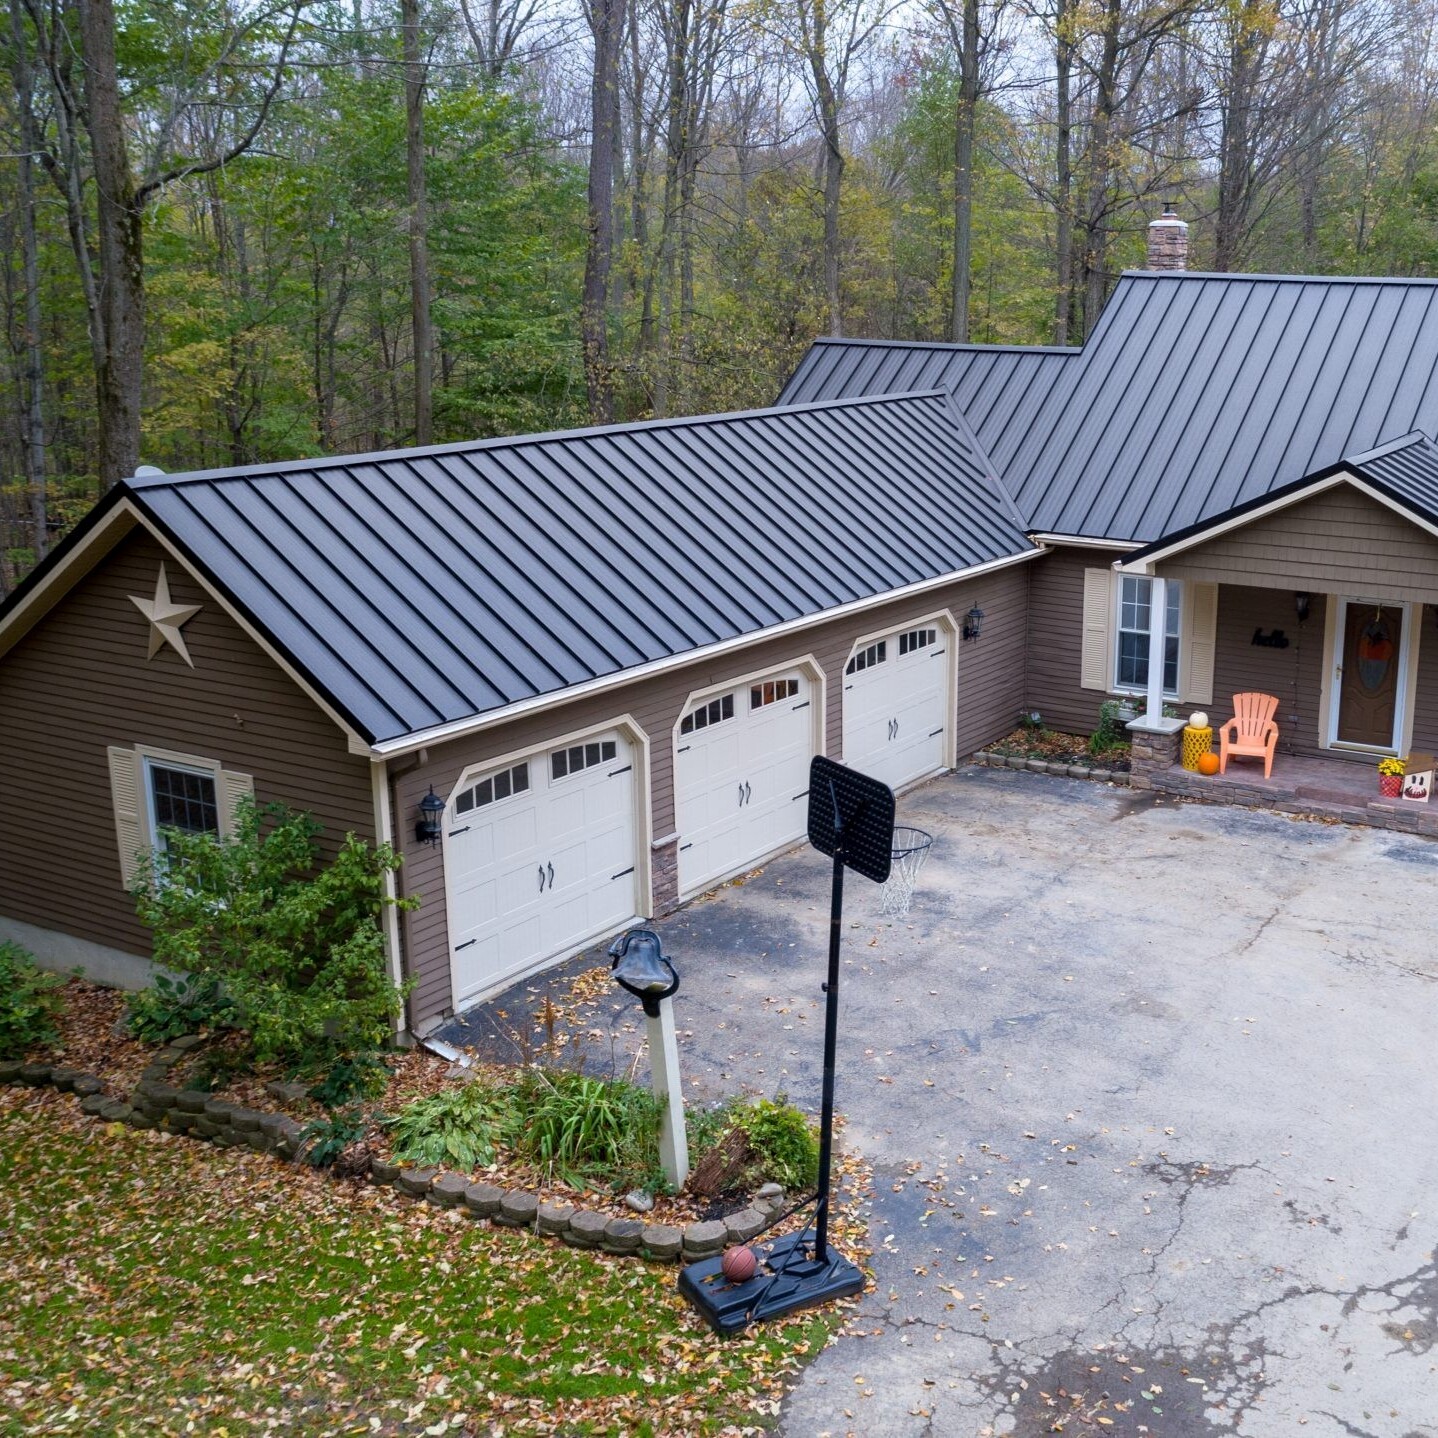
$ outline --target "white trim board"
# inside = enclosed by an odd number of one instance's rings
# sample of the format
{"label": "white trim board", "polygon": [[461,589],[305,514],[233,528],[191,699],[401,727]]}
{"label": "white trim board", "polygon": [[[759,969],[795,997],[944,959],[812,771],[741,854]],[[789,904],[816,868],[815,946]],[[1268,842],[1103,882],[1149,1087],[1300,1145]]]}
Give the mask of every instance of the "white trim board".
{"label": "white trim board", "polygon": [[1028,535],[1032,541],[1052,546],[1061,546],[1107,550],[1128,553],[1143,547],[1141,542],[1115,540],[1085,536],[1077,536],[1046,532],[1033,532]]}
{"label": "white trim board", "polygon": [[779,637],[808,629],[1039,558],[1049,551],[1038,548],[922,581],[719,642],[615,672],[548,694],[522,700],[486,713],[376,743],[369,750],[376,757],[394,758],[424,747],[474,734],[523,716],[561,707],[575,700],[746,648]]}

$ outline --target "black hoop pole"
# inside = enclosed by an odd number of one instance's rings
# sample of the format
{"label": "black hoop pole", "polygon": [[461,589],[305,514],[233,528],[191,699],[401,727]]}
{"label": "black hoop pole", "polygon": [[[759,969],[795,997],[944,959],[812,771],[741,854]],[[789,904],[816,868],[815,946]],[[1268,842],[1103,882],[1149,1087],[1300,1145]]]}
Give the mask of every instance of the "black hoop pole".
{"label": "black hoop pole", "polygon": [[826,1002],[818,1192],[816,1207],[816,1258],[822,1262],[828,1259],[828,1240],[838,1012],[839,964],[842,924],[844,859],[843,824],[835,796],[836,842],[833,860]]}

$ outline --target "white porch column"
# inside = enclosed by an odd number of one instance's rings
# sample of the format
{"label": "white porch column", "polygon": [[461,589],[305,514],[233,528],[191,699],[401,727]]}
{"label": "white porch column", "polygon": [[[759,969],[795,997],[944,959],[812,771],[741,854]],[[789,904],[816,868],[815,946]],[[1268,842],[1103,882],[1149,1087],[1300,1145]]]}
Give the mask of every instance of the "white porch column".
{"label": "white porch column", "polygon": [[1165,661],[1167,600],[1165,579],[1154,574],[1150,581],[1150,620],[1146,706],[1143,722],[1149,727],[1156,727],[1163,716],[1163,684]]}

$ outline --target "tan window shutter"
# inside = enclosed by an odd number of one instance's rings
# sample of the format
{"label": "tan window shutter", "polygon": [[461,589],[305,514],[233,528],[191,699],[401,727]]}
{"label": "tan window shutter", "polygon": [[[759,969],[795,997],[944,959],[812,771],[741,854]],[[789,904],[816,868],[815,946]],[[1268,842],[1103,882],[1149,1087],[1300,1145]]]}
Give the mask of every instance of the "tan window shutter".
{"label": "tan window shutter", "polygon": [[1113,570],[1092,568],[1084,571],[1083,607],[1082,614],[1081,687],[1106,692],[1110,689],[1113,645],[1112,627],[1114,614],[1113,591]]}
{"label": "tan window shutter", "polygon": [[137,856],[146,845],[146,838],[141,818],[140,758],[132,748],[111,746],[107,748],[122,886],[127,890],[133,889],[137,878]]}
{"label": "tan window shutter", "polygon": [[237,802],[243,796],[254,798],[254,783],[252,775],[221,769],[217,775],[217,795],[221,834],[226,837],[234,832]]}
{"label": "tan window shutter", "polygon": [[1183,702],[1204,705],[1212,704],[1216,645],[1218,585],[1210,583],[1190,583],[1186,613],[1187,621],[1181,644],[1181,653],[1185,656],[1186,678],[1182,691]]}

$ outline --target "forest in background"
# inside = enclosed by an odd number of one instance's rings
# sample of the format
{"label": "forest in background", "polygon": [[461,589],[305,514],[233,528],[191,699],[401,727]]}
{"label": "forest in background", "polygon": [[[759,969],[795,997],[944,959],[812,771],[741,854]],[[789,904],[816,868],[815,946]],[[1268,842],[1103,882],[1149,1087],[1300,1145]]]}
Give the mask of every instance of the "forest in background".
{"label": "forest in background", "polygon": [[815,335],[1077,345],[1091,329],[1119,272],[1143,262],[1145,225],[1169,200],[1191,225],[1190,269],[1438,275],[1438,0],[296,0],[5,0],[0,222],[5,351],[0,397],[0,595],[116,480],[142,464],[184,470],[767,404]]}

